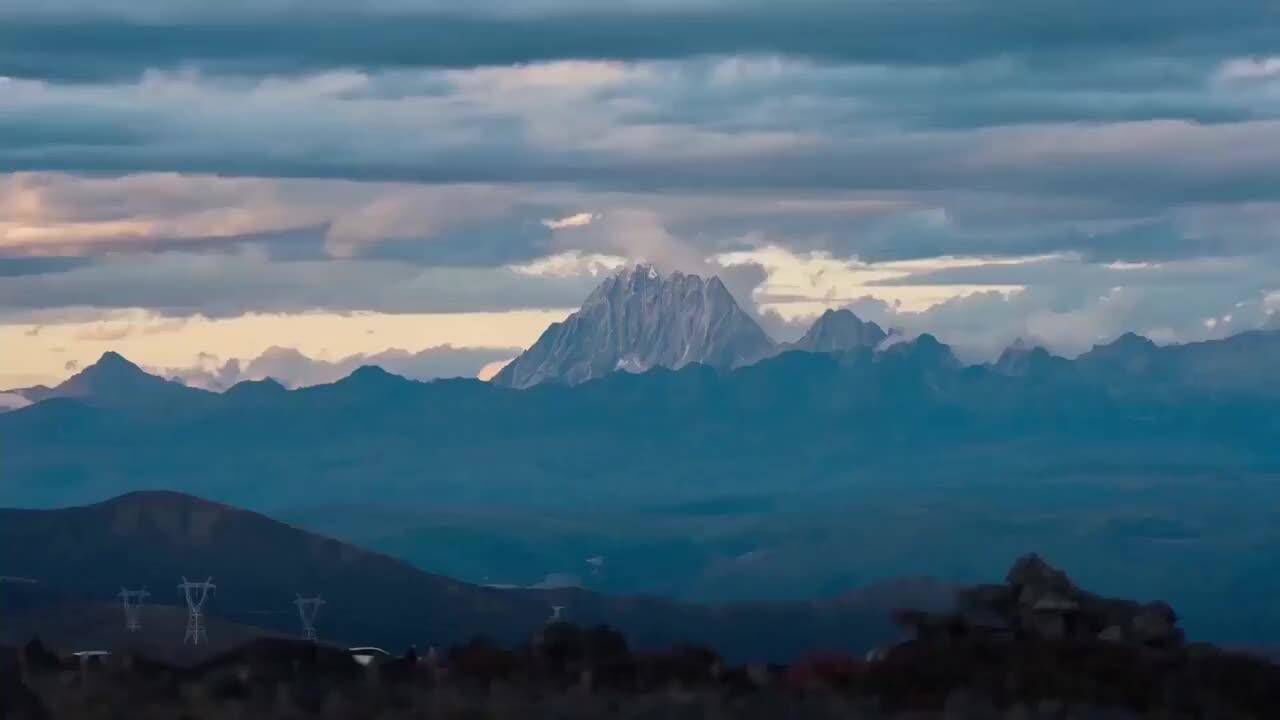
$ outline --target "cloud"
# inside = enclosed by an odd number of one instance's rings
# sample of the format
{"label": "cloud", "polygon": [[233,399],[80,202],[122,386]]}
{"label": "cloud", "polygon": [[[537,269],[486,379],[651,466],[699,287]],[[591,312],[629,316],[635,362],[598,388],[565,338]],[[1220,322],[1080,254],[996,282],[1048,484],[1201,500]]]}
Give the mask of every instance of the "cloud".
{"label": "cloud", "polygon": [[1280,255],[1232,259],[1206,259],[1120,265],[1090,263],[1077,254],[1019,258],[950,258],[874,263],[832,257],[822,253],[796,255],[776,246],[752,252],[726,254],[717,259],[723,263],[755,262],[767,275],[752,294],[775,337],[796,336],[825,308],[847,307],[862,317],[911,336],[927,331],[954,345],[963,359],[976,362],[990,360],[1017,338],[1027,339],[1064,355],[1074,355],[1131,330],[1165,342],[1186,342],[1220,337],[1265,326],[1280,307],[1272,279],[1280,269]]}
{"label": "cloud", "polygon": [[400,313],[498,311],[525,308],[559,308],[576,306],[595,284],[590,276],[521,273],[505,268],[422,267],[403,262],[382,260],[314,260],[271,262],[260,252],[246,251],[234,254],[144,253],[106,256],[90,265],[51,275],[15,277],[0,283],[0,311],[57,307],[146,308],[173,315],[200,314],[219,317],[234,316],[248,312],[373,311]]}
{"label": "cloud", "polygon": [[476,374],[476,378],[483,381],[489,381],[495,376],[508,364],[515,359],[516,355],[512,355],[512,357],[494,361],[483,366]]}
{"label": "cloud", "polygon": [[579,0],[457,3],[386,1],[353,5],[339,2],[181,3],[15,0],[0,10],[0,75],[98,79],[135,76],[149,68],[201,67],[226,72],[281,74],[329,68],[467,67],[532,63],[560,59],[677,59],[717,54],[799,56],[828,62],[939,65],[992,57],[1036,55],[1061,62],[1134,53],[1243,54],[1273,51],[1272,17],[1264,3],[1233,3],[1208,6],[1196,0],[1168,0],[1156,7],[1141,3],[1119,7],[1103,0],[1029,0],[1015,16],[996,0],[943,3],[909,0],[890,3],[831,0],[804,0],[784,6],[763,0],[729,1],[585,3]]}
{"label": "cloud", "polygon": [[477,377],[490,363],[509,360],[519,350],[512,348],[460,348],[444,345],[429,348],[415,353],[394,349],[371,354],[355,354],[333,361],[311,358],[291,348],[271,347],[259,356],[244,362],[234,359],[219,364],[216,354],[204,353],[196,366],[177,368],[155,368],[164,376],[178,379],[190,385],[221,392],[243,381],[272,378],[291,388],[331,383],[343,378],[361,366],[371,365],[381,367],[391,373],[418,380],[461,377]]}
{"label": "cloud", "polygon": [[523,275],[547,277],[580,277],[584,276],[601,277],[617,270],[627,264],[627,259],[623,257],[573,250],[544,257],[525,263],[507,266],[513,271]]}
{"label": "cloud", "polygon": [[1238,80],[1252,81],[1265,79],[1280,78],[1280,56],[1270,57],[1239,58],[1230,60],[1222,64],[1218,72],[1218,77],[1223,80],[1231,81]]}
{"label": "cloud", "polygon": [[567,228],[582,227],[590,224],[597,217],[589,212],[582,212],[557,219],[546,219],[542,220],[542,224],[546,227],[552,230],[562,230]]}
{"label": "cloud", "polygon": [[[1042,192],[1132,199],[1260,197],[1267,181],[1273,181],[1280,109],[1269,95],[1213,92],[1210,67],[1179,75],[1176,91],[1144,88],[1169,73],[1157,65],[1133,80],[1133,86],[1104,87],[1116,67],[1099,64],[1084,78],[1050,76],[1035,66],[940,70],[901,89],[897,83],[921,71],[911,68],[838,68],[798,62],[740,68],[724,79],[725,59],[708,65],[652,64],[619,72],[607,63],[454,71],[416,71],[427,86],[400,98],[364,91],[387,79],[361,74],[360,92],[329,80],[335,72],[309,76],[237,81],[197,74],[153,72],[137,81],[100,85],[15,81],[1,99],[0,159],[11,169],[127,172],[170,170],[194,173],[416,182],[437,184],[576,183],[599,189],[826,188],[873,190]],[[915,121],[926,112],[967,113],[950,103],[961,100],[989,109],[989,116],[958,123],[943,117],[922,125]],[[1025,87],[1035,111],[1019,114],[1000,104],[1009,86]],[[1151,96],[1178,92],[1202,110],[1156,107]],[[1106,103],[1082,104],[1078,94],[1086,91],[1104,94]],[[705,93],[713,97],[680,115],[670,115]],[[972,91],[962,85],[971,70],[985,76]],[[1106,108],[1126,102],[1141,110],[1117,115]],[[1244,145],[1263,149],[1256,155],[1238,151]]]}
{"label": "cloud", "polygon": [[0,412],[19,409],[28,406],[32,403],[20,394],[12,393],[0,392]]}
{"label": "cloud", "polygon": [[754,299],[764,308],[779,313],[783,318],[816,315],[825,307],[847,303],[861,297],[875,297],[905,311],[919,311],[953,298],[981,291],[1011,292],[1022,289],[1021,285],[1010,283],[968,283],[941,281],[933,282],[913,281],[920,276],[929,277],[940,269],[1002,265],[1016,265],[1033,262],[1038,258],[995,259],[940,257],[927,260],[869,263],[853,258],[838,258],[821,251],[797,254],[781,247],[769,245],[754,250],[725,253],[712,259],[721,266],[756,265],[764,270],[765,278],[754,294]]}
{"label": "cloud", "polygon": [[[603,272],[637,259],[700,274],[719,272],[734,295],[780,338],[825,306],[860,303],[905,327],[939,329],[987,348],[1009,333],[1039,334],[1070,349],[1124,325],[1172,337],[1197,337],[1252,326],[1280,263],[1280,104],[1272,16],[1258,3],[1027,0],[1015,14],[996,0],[804,1],[785,5],[765,0],[533,0],[310,2],[287,0],[14,0],[0,6],[0,209],[0,314],[7,318],[142,311],[173,317],[240,318],[263,313],[453,313],[575,307]],[[89,323],[79,344],[147,342],[129,325]],[[47,372],[52,355],[31,338],[18,347],[25,373]]]}
{"label": "cloud", "polygon": [[328,228],[325,243],[333,256],[350,257],[358,254],[360,246],[379,242],[387,239],[412,238],[419,240],[433,237],[450,228],[502,216],[511,210],[519,196],[515,189],[490,186],[455,186],[446,188],[434,187],[406,187],[384,194],[336,218]]}

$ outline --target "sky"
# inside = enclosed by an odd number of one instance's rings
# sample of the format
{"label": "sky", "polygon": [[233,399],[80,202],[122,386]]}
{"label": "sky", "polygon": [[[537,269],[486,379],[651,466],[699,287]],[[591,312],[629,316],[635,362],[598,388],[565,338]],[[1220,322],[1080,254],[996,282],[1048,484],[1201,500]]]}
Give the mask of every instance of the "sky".
{"label": "sky", "polygon": [[418,377],[489,374],[578,305],[605,273],[640,259],[668,269],[719,275],[775,339],[795,338],[824,308],[841,307],[906,332],[933,332],[976,363],[1020,337],[1068,356],[1132,330],[1164,343],[1213,338],[1276,323],[1280,309],[1280,8],[1269,2],[1180,0],[894,0],[615,0],[370,0],[8,0],[0,5],[0,389],[55,383],[112,349],[153,370],[214,388],[271,372],[292,386],[325,381],[365,361]]}

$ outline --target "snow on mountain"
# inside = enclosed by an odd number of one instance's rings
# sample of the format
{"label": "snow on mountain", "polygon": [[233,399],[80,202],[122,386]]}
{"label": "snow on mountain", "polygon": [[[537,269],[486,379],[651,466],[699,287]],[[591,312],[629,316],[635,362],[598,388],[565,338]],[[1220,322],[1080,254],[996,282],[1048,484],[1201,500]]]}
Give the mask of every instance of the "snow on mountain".
{"label": "snow on mountain", "polygon": [[742,310],[719,279],[676,272],[665,276],[650,265],[637,265],[609,277],[589,296],[581,308],[563,322],[551,325],[534,345],[506,366],[492,381],[499,385],[524,389],[547,381],[574,385],[616,371],[643,372],[656,367],[679,368],[694,362],[721,368],[732,368],[753,362],[771,353],[774,344],[750,315]]}

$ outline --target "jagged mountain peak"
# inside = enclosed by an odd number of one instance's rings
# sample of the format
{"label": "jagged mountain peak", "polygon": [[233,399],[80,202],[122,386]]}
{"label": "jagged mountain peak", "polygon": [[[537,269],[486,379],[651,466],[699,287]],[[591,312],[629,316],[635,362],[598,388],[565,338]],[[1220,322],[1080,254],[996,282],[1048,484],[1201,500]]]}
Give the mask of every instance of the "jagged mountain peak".
{"label": "jagged mountain peak", "polygon": [[94,363],[82,369],[76,376],[107,376],[112,377],[135,376],[147,376],[146,372],[137,365],[115,351],[107,351]]}
{"label": "jagged mountain peak", "polygon": [[1125,368],[1131,372],[1145,369],[1150,359],[1155,356],[1159,348],[1152,340],[1132,332],[1126,332],[1109,343],[1096,345],[1078,359],[1086,366],[1106,365]]}
{"label": "jagged mountain peak", "polygon": [[93,366],[106,367],[122,367],[136,369],[140,368],[120,354],[114,351],[105,351]]}
{"label": "jagged mountain peak", "polygon": [[913,338],[883,345],[878,349],[877,356],[881,361],[892,358],[920,368],[931,368],[954,369],[963,366],[948,344],[943,343],[930,333],[923,333]]}
{"label": "jagged mountain peak", "polygon": [[619,370],[639,373],[656,367],[679,368],[694,362],[727,369],[752,362],[771,353],[774,344],[750,315],[742,310],[719,278],[677,272],[663,274],[655,266],[641,263],[624,269],[604,280],[591,294],[580,309],[563,322],[551,325],[534,345],[509,364],[492,381],[498,385],[523,388],[546,382],[577,384]]}
{"label": "jagged mountain peak", "polygon": [[79,397],[106,393],[110,394],[136,391],[143,388],[155,388],[170,384],[166,379],[149,374],[140,367],[114,351],[107,351],[96,362],[84,368],[53,389],[52,394],[56,396],[69,397]]}
{"label": "jagged mountain peak", "polygon": [[72,398],[89,404],[113,407],[138,407],[169,404],[189,395],[207,396],[209,393],[149,373],[117,352],[107,351],[93,364],[85,367],[59,385],[28,397],[33,403],[54,398]]}
{"label": "jagged mountain peak", "polygon": [[727,289],[718,277],[713,275],[704,278],[700,275],[675,270],[664,273],[654,265],[642,262],[621,269],[604,280],[592,293],[584,303],[584,306],[612,298],[624,297],[629,294],[652,292],[655,288],[668,287],[678,287],[699,288],[715,294],[722,293],[732,299]]}
{"label": "jagged mountain peak", "polygon": [[991,367],[997,372],[1011,376],[1022,376],[1038,374],[1070,362],[1052,354],[1045,348],[1023,338],[1019,337],[1003,351]]}
{"label": "jagged mountain peak", "polygon": [[1156,344],[1151,340],[1132,331],[1124,333],[1109,343],[1096,344],[1090,352],[1097,353],[1143,352],[1156,348]]}
{"label": "jagged mountain peak", "polygon": [[844,352],[853,350],[874,348],[886,339],[887,333],[876,323],[862,320],[850,310],[841,308],[837,310],[829,309],[816,319],[810,328],[801,339],[790,345],[791,349],[813,352]]}

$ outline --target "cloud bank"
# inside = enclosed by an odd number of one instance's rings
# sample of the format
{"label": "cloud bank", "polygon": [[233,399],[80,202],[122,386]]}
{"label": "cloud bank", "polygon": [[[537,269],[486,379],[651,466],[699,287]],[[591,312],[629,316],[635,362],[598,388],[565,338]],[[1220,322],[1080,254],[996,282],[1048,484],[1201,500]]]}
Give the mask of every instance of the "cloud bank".
{"label": "cloud bank", "polygon": [[290,389],[332,383],[344,378],[360,367],[370,365],[381,367],[395,374],[415,380],[430,380],[444,378],[475,378],[487,364],[512,358],[519,352],[519,348],[497,349],[479,349],[438,346],[414,353],[394,349],[372,354],[359,354],[332,361],[311,358],[291,348],[273,347],[245,363],[234,358],[220,363],[216,355],[204,354],[197,366],[182,368],[153,368],[161,375],[179,380],[189,385],[216,391],[224,391],[241,382],[273,379]]}

